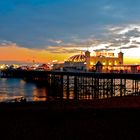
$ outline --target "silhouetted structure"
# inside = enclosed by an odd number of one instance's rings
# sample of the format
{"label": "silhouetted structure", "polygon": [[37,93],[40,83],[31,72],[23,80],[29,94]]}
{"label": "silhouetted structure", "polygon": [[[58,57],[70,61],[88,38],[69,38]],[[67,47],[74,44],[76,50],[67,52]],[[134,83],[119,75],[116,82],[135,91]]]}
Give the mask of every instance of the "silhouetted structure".
{"label": "silhouetted structure", "polygon": [[55,98],[66,99],[91,99],[89,100],[95,99],[99,99],[115,97],[120,96],[139,96],[140,94],[140,74],[136,74],[118,73],[102,73],[82,72],[63,72],[43,71],[31,71],[11,70],[6,70],[2,72],[4,78],[5,77],[10,77],[23,78],[28,80],[39,81],[45,83],[49,90],[48,94],[47,96]]}

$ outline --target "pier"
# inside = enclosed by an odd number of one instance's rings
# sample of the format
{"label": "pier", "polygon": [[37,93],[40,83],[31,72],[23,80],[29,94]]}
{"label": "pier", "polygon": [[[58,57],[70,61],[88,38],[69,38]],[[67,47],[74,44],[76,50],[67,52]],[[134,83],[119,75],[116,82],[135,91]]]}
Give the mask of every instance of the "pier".
{"label": "pier", "polygon": [[2,73],[2,77],[6,77],[11,78],[11,77],[18,78],[22,78],[26,80],[34,81],[42,83],[46,85],[49,91],[47,97],[51,97],[55,99],[73,99],[77,100],[88,99],[86,100],[102,99],[115,97],[130,96],[139,96],[140,94],[140,74],[124,73],[105,73],[85,72],[70,72],[50,71],[33,71],[13,70],[5,70],[0,73]]}

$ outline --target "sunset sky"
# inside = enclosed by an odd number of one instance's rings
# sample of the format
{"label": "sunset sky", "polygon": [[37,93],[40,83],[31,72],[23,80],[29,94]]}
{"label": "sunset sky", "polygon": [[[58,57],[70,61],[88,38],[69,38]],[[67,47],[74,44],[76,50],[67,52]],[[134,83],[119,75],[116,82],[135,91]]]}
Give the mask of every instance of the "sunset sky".
{"label": "sunset sky", "polygon": [[105,50],[117,53],[121,50],[124,54],[125,58],[125,63],[140,64],[140,0],[0,0],[0,63],[7,62],[30,62],[34,61],[43,63],[52,62],[53,60],[57,60],[62,61],[66,59],[70,56],[80,52],[82,50],[88,50],[92,52],[93,50],[100,51],[105,51]]}

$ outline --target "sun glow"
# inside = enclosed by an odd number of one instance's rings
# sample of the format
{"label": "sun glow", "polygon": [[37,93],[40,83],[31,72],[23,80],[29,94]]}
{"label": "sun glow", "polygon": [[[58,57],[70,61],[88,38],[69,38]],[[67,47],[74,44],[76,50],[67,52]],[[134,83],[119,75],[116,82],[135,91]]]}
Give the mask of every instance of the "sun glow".
{"label": "sun glow", "polygon": [[[17,45],[13,46],[1,46],[0,49],[0,61],[13,61],[24,62],[39,63],[37,62],[44,63],[49,63],[47,62],[53,63],[53,60],[57,60],[57,62],[63,62],[63,61],[68,59],[71,55],[72,56],[79,53],[77,52],[79,51],[72,53],[67,52],[65,53],[59,49],[59,51],[58,53],[54,53],[45,49],[33,49],[25,48],[20,46],[16,46]],[[122,49],[122,51],[124,54],[124,64],[140,64],[140,58],[139,51],[140,53],[140,48],[134,48],[130,49]],[[93,51],[93,47],[90,47],[89,51],[91,52],[91,56],[95,55],[95,52]],[[115,57],[120,50],[116,50],[115,52],[114,50],[115,55]],[[83,51],[84,53],[84,49],[83,47]],[[113,64],[117,65],[116,63]],[[104,63],[103,65],[105,65]],[[80,51],[79,52],[80,54]]]}

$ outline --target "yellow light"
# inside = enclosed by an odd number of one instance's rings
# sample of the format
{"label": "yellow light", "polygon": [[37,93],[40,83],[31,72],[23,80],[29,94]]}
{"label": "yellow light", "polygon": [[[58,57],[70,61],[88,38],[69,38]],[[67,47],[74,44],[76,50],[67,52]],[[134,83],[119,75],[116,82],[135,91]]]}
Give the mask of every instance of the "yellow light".
{"label": "yellow light", "polygon": [[93,65],[95,63],[91,62],[90,61],[90,65]]}
{"label": "yellow light", "polygon": [[103,61],[103,65],[106,65],[105,61],[104,63]]}
{"label": "yellow light", "polygon": [[58,60],[54,60],[51,62],[55,63],[59,61]]}
{"label": "yellow light", "polygon": [[117,65],[117,62],[115,61],[114,65]]}
{"label": "yellow light", "polygon": [[112,65],[111,61],[110,63],[109,61],[109,65]]}
{"label": "yellow light", "polygon": [[2,65],[1,64],[0,69],[4,69],[5,67],[6,66]]}

